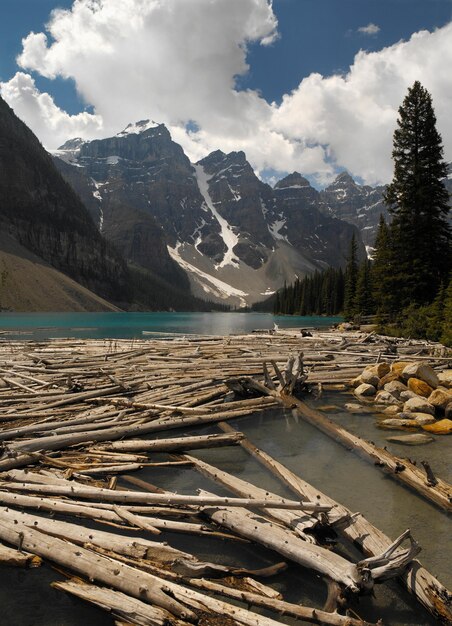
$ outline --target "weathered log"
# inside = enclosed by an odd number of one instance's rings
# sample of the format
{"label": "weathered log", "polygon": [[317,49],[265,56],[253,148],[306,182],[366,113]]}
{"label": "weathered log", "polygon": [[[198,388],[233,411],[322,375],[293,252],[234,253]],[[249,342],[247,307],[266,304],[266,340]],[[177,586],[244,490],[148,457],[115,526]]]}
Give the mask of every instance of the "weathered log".
{"label": "weathered log", "polygon": [[180,618],[195,621],[197,617],[192,611],[176,600],[172,599],[167,592],[168,583],[148,573],[137,570],[132,567],[55,537],[50,536],[34,528],[28,527],[20,532],[14,527],[14,523],[9,521],[3,515],[0,519],[0,539],[14,545],[22,542],[23,548],[39,556],[86,577],[90,580],[95,580],[110,586],[136,598],[149,602],[167,610]]}
{"label": "weathered log", "polygon": [[15,491],[74,497],[121,503],[133,502],[138,503],[169,504],[205,506],[223,505],[233,507],[254,506],[258,508],[269,508],[318,510],[318,504],[289,500],[282,498],[280,500],[270,499],[228,498],[216,496],[192,496],[173,494],[159,494],[130,491],[118,491],[70,483],[71,486],[44,484],[30,484],[15,482],[0,482],[0,489],[9,489]]}
{"label": "weathered log", "polygon": [[83,600],[91,603],[126,621],[128,625],[133,624],[139,626],[188,626],[189,623],[178,619],[170,613],[158,607],[152,606],[118,591],[81,582],[80,580],[71,580],[62,582],[59,581],[51,583],[52,587],[71,594]]}
{"label": "weathered log", "polygon": [[42,560],[38,556],[20,551],[20,550],[8,547],[0,543],[0,565],[4,565],[25,568],[33,568],[41,566]]}
{"label": "weathered log", "polygon": [[159,452],[172,452],[196,449],[201,449],[227,445],[236,445],[244,437],[243,433],[235,432],[231,435],[218,435],[188,436],[168,439],[148,440],[143,439],[114,442],[101,446],[101,450],[108,450],[130,452],[136,451]]}

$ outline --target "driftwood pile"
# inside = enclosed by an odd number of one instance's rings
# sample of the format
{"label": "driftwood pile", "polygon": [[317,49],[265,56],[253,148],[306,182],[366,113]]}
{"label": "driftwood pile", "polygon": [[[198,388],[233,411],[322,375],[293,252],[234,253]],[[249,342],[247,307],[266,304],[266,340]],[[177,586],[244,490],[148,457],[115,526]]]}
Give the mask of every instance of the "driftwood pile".
{"label": "driftwood pile", "polygon": [[[395,471],[398,459],[341,429],[296,397],[309,383],[319,394],[325,385],[342,385],[361,372],[365,364],[383,358],[395,358],[396,345],[373,335],[320,333],[304,338],[294,331],[274,334],[172,340],[8,342],[0,343],[0,563],[36,567],[42,558],[67,572],[69,579],[54,586],[109,610],[120,624],[159,624],[218,623],[272,626],[280,623],[279,615],[287,615],[310,623],[355,626],[367,624],[356,615],[347,614],[347,603],[353,596],[371,592],[374,585],[395,577],[444,625],[452,622],[451,595],[415,558],[420,549],[408,530],[393,542],[359,514],[354,514],[301,479],[230,427],[227,421],[282,406],[296,408],[301,416],[346,445],[357,449],[397,478],[406,472]],[[206,562],[159,539],[164,531],[166,541],[177,533],[218,538],[227,542],[255,542],[272,550],[276,561],[267,568],[253,570]],[[290,500],[259,488],[185,452],[227,445],[242,445],[294,493]],[[312,570],[324,578],[328,586],[328,600],[322,610],[289,603],[262,580],[278,573],[290,562]],[[173,494],[129,474],[143,467],[190,467],[212,480],[212,489],[189,495]],[[330,531],[362,550],[363,557],[358,563],[324,546],[322,538]],[[219,434],[185,434],[188,427],[197,428],[216,423],[223,432]],[[447,486],[437,484],[426,489],[445,504]],[[422,495],[425,476],[409,485]],[[214,493],[216,484],[234,495],[225,497]]]}

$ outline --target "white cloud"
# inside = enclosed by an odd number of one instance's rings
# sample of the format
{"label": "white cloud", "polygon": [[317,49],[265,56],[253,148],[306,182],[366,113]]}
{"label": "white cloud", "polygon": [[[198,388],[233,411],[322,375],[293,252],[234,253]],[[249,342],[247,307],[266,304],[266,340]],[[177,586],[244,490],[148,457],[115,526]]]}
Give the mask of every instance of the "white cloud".
{"label": "white cloud", "polygon": [[357,31],[358,32],[362,34],[372,36],[378,34],[381,30],[381,28],[377,25],[373,23],[369,23],[367,26],[363,26],[358,28]]}
{"label": "white cloud", "polygon": [[[370,183],[389,181],[392,171],[390,153],[397,112],[408,87],[419,79],[432,94],[448,158],[452,161],[452,119],[449,112],[452,95],[452,82],[449,69],[452,64],[452,23],[432,33],[425,31],[414,34],[411,39],[373,53],[359,52],[347,74],[325,77],[315,73],[303,79],[297,89],[285,95],[281,104],[269,104],[256,91],[236,89],[235,77],[247,72],[247,47],[252,41],[268,46],[277,36],[277,21],[269,0],[74,0],[73,9],[53,11],[47,33],[31,33],[23,42],[23,51],[18,60],[23,70],[7,82],[0,85],[2,95],[48,148],[54,148],[72,136],[97,137],[114,135],[132,121],[149,118],[165,123],[193,161],[203,157],[211,150],[244,150],[256,170],[300,171],[326,183],[332,176],[337,165]],[[30,75],[24,71],[36,72],[50,79],[60,77],[73,79],[80,97],[95,110],[71,116],[57,107],[50,94],[39,93]],[[199,130],[186,130],[186,123],[193,121]]]}

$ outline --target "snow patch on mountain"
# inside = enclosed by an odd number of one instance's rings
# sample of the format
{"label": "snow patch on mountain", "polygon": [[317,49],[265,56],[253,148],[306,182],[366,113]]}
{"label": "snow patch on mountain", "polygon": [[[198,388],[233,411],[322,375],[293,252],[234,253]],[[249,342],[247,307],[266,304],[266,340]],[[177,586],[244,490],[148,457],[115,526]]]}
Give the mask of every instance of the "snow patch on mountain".
{"label": "snow patch on mountain", "polygon": [[220,234],[227,248],[226,252],[221,263],[215,266],[215,269],[221,268],[227,265],[238,265],[239,260],[233,252],[233,248],[237,245],[239,239],[228,222],[217,211],[209,193],[209,177],[202,165],[197,164],[193,166],[195,170],[198,186],[206,207],[212,214],[219,224],[221,230]]}
{"label": "snow patch on mountain", "polygon": [[226,299],[232,296],[236,296],[240,298],[243,306],[246,306],[246,301],[241,299],[249,295],[245,292],[235,288],[221,280],[206,273],[184,259],[182,257],[179,251],[182,245],[182,242],[177,242],[175,247],[167,246],[170,256],[185,270],[195,276],[205,292],[220,298]]}
{"label": "snow patch on mountain", "polygon": [[142,120],[135,123],[130,123],[124,130],[117,134],[118,137],[124,137],[128,135],[135,134],[139,134],[151,128],[157,128],[160,124],[150,120]]}
{"label": "snow patch on mountain", "polygon": [[268,225],[269,230],[272,235],[275,239],[286,241],[288,241],[286,236],[281,234],[282,227],[283,228],[286,224],[286,219],[284,219],[281,214],[279,221],[277,220],[271,224]]}

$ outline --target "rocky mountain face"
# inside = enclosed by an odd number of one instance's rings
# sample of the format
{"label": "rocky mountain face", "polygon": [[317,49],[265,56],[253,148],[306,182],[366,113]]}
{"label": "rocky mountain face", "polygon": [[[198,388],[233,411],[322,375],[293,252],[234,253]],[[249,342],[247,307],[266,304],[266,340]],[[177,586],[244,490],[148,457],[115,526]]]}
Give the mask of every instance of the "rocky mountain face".
{"label": "rocky mountain face", "polygon": [[365,185],[358,185],[347,172],[342,172],[335,181],[324,190],[320,192],[320,198],[323,205],[322,211],[355,225],[360,231],[362,239],[368,249],[373,247],[381,213],[388,221],[388,213],[383,201],[384,186],[373,187]]}
{"label": "rocky mountain face", "polygon": [[24,247],[54,267],[96,293],[110,300],[120,300],[127,293],[126,268],[122,259],[100,234],[79,197],[56,169],[53,161],[34,135],[15,115],[11,108],[0,97],[0,229]]}
{"label": "rocky mountain face", "polygon": [[238,305],[248,304],[264,298],[287,281],[329,265],[343,265],[353,232],[360,238],[356,227],[336,217],[326,209],[318,192],[296,172],[282,181],[273,189],[258,179],[243,152],[214,152],[196,164],[191,164],[180,146],[173,141],[166,127],[146,120],[129,126],[115,137],[88,142],[73,140],[63,145],[55,155],[57,165],[88,207],[101,232],[117,246],[128,260],[180,284],[188,273],[192,292],[197,296]]}

